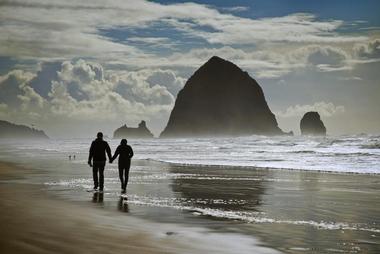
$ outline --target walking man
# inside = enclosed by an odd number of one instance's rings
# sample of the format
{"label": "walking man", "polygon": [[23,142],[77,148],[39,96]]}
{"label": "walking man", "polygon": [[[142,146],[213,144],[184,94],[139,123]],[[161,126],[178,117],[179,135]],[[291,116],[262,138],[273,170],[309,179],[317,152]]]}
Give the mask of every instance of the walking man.
{"label": "walking man", "polygon": [[107,142],[103,140],[103,135],[102,131],[97,133],[97,138],[92,142],[89,153],[88,164],[92,167],[93,171],[94,191],[95,189],[96,191],[99,186],[99,191],[103,191],[104,183],[104,170],[106,162],[106,152],[110,162],[111,164],[111,150]]}
{"label": "walking man", "polygon": [[132,149],[131,146],[127,145],[127,141],[126,139],[122,139],[120,144],[117,148],[114,155],[111,160],[111,164],[119,155],[118,166],[119,172],[119,176],[121,183],[122,194],[123,192],[125,194],[129,176],[130,165],[131,163],[131,158],[132,158],[134,154]]}

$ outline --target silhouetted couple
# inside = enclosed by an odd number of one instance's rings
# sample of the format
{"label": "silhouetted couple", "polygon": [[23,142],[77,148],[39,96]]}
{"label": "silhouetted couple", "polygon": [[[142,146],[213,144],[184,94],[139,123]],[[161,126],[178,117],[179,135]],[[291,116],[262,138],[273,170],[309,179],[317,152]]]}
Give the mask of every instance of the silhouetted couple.
{"label": "silhouetted couple", "polygon": [[133,151],[131,147],[127,143],[127,139],[122,139],[120,144],[117,148],[113,156],[111,156],[111,150],[107,142],[103,140],[103,133],[99,132],[96,139],[92,142],[89,153],[88,164],[92,167],[93,171],[94,190],[97,190],[99,186],[99,191],[103,191],[104,185],[104,172],[106,161],[106,153],[111,164],[119,155],[118,166],[119,172],[119,176],[121,183],[121,188],[123,193],[125,193],[128,181],[131,159],[133,156]]}

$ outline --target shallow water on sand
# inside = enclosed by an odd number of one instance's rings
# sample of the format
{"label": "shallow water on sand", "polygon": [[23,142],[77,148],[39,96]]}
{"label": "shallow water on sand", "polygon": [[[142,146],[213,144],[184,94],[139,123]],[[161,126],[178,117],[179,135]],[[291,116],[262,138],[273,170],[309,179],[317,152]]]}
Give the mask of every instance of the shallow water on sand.
{"label": "shallow water on sand", "polygon": [[93,187],[90,169],[86,164],[85,153],[77,155],[76,160],[69,161],[60,151],[46,151],[37,153],[9,155],[19,150],[4,149],[0,148],[0,160],[15,161],[25,166],[30,166],[35,169],[27,178],[15,181],[42,184],[53,196],[81,203],[85,203],[115,212],[120,212],[158,222],[181,224],[191,227],[207,228],[211,232],[219,232],[246,236],[259,239],[262,245],[287,253],[380,253],[380,175],[336,173],[325,173],[312,171],[260,169],[223,166],[184,166],[148,160],[134,160],[131,169],[127,200],[120,198],[120,187],[115,164],[108,164],[106,169],[105,190],[104,194],[87,192]]}

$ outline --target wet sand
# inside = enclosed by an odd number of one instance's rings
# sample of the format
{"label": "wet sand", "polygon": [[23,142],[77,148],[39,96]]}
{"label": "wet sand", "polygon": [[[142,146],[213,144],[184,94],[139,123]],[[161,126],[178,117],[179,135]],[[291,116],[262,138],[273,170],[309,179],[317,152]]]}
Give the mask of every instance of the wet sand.
{"label": "wet sand", "polygon": [[227,220],[230,226],[235,222],[234,226],[238,232],[258,237],[265,245],[287,253],[380,253],[379,229],[380,221],[380,176],[365,174],[346,174],[293,170],[279,170],[230,167],[213,167],[203,168],[196,166],[180,166],[170,165],[170,172],[174,175],[171,186],[183,206],[190,206],[190,210],[218,221]]}
{"label": "wet sand", "polygon": [[[53,200],[40,190],[39,186],[23,184],[4,184],[0,185],[0,223],[2,227],[0,238],[0,253],[123,253],[176,253],[177,245],[167,237],[153,239],[151,232],[137,227],[139,222],[130,218],[122,221],[122,230],[108,224],[107,212],[99,211],[86,207],[80,207],[64,201]],[[26,170],[2,163],[0,166],[1,178],[15,176]]]}
{"label": "wet sand", "polygon": [[[3,229],[0,234],[0,253],[240,253],[359,253],[378,254],[380,249],[380,216],[380,176],[364,174],[343,174],[290,170],[279,170],[215,166],[209,167],[177,165],[146,160],[134,160],[128,187],[128,201],[120,200],[120,186],[115,165],[107,165],[104,194],[86,192],[92,183],[89,167],[85,163],[36,158],[33,164],[20,164],[25,166],[34,165],[31,169],[0,163],[0,222]],[[26,163],[28,158],[23,158]]]}
{"label": "wet sand", "polygon": [[156,223],[125,215],[125,213],[117,213],[102,209],[57,199],[45,191],[43,186],[34,184],[27,184],[8,182],[9,179],[19,178],[28,173],[28,169],[21,168],[9,163],[0,163],[0,223],[2,227],[0,234],[0,253],[132,253],[233,253],[234,246],[223,244],[223,238],[235,237],[242,245],[241,253],[279,253],[271,249],[257,246],[255,241],[245,236],[212,234],[201,229],[194,228],[190,229],[177,225],[172,224]]}
{"label": "wet sand", "polygon": [[[105,174],[105,191],[103,195],[91,193],[93,183],[91,169],[87,164],[88,140],[53,140],[47,143],[9,144],[0,144],[0,160],[18,164],[3,164],[0,169],[0,221],[2,228],[0,239],[0,253],[44,253],[48,252],[99,253],[248,253],[357,253],[380,254],[380,174],[355,174],[347,173],[346,165],[360,172],[375,172],[378,167],[377,151],[371,152],[372,163],[365,157],[365,166],[359,162],[364,156],[328,153],[319,158],[323,160],[321,164],[313,157],[308,162],[326,166],[325,157],[337,164],[342,173],[327,172],[329,165],[322,171],[247,167],[176,164],[152,160],[151,152],[171,157],[179,156],[177,141],[163,147],[152,142],[145,143],[136,142],[134,148],[142,157],[133,159],[128,187],[128,200],[120,203],[120,186],[117,164],[107,164]],[[271,160],[274,154],[256,152],[251,155],[242,154],[243,159],[249,158]],[[308,152],[300,155],[305,161],[311,158],[307,147],[300,150]],[[203,157],[212,160],[217,155],[213,149]],[[297,154],[288,153],[285,164],[297,158]],[[77,160],[69,160],[67,156],[69,150],[71,154],[74,148]],[[345,156],[347,163],[330,159]],[[273,149],[282,149],[282,143],[277,142]],[[243,151],[247,145],[251,146],[256,142],[249,142],[242,146]],[[196,142],[192,147],[199,147],[200,143]]]}

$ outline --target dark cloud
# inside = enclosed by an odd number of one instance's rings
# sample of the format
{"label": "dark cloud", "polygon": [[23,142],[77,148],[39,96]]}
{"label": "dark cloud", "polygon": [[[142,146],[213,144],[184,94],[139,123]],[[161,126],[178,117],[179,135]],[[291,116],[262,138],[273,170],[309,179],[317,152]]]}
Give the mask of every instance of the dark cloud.
{"label": "dark cloud", "polygon": [[13,108],[17,108],[20,104],[20,100],[19,95],[23,95],[24,93],[23,86],[30,76],[28,77],[23,71],[19,70],[9,72],[6,76],[0,77],[0,91],[1,89],[0,98],[0,103],[3,103]]}
{"label": "dark cloud", "polygon": [[52,84],[51,82],[58,79],[58,72],[61,68],[62,62],[46,62],[41,64],[40,70],[37,72],[36,77],[32,79],[29,83],[30,86],[40,95],[45,98],[48,98],[48,95],[51,90]]}

